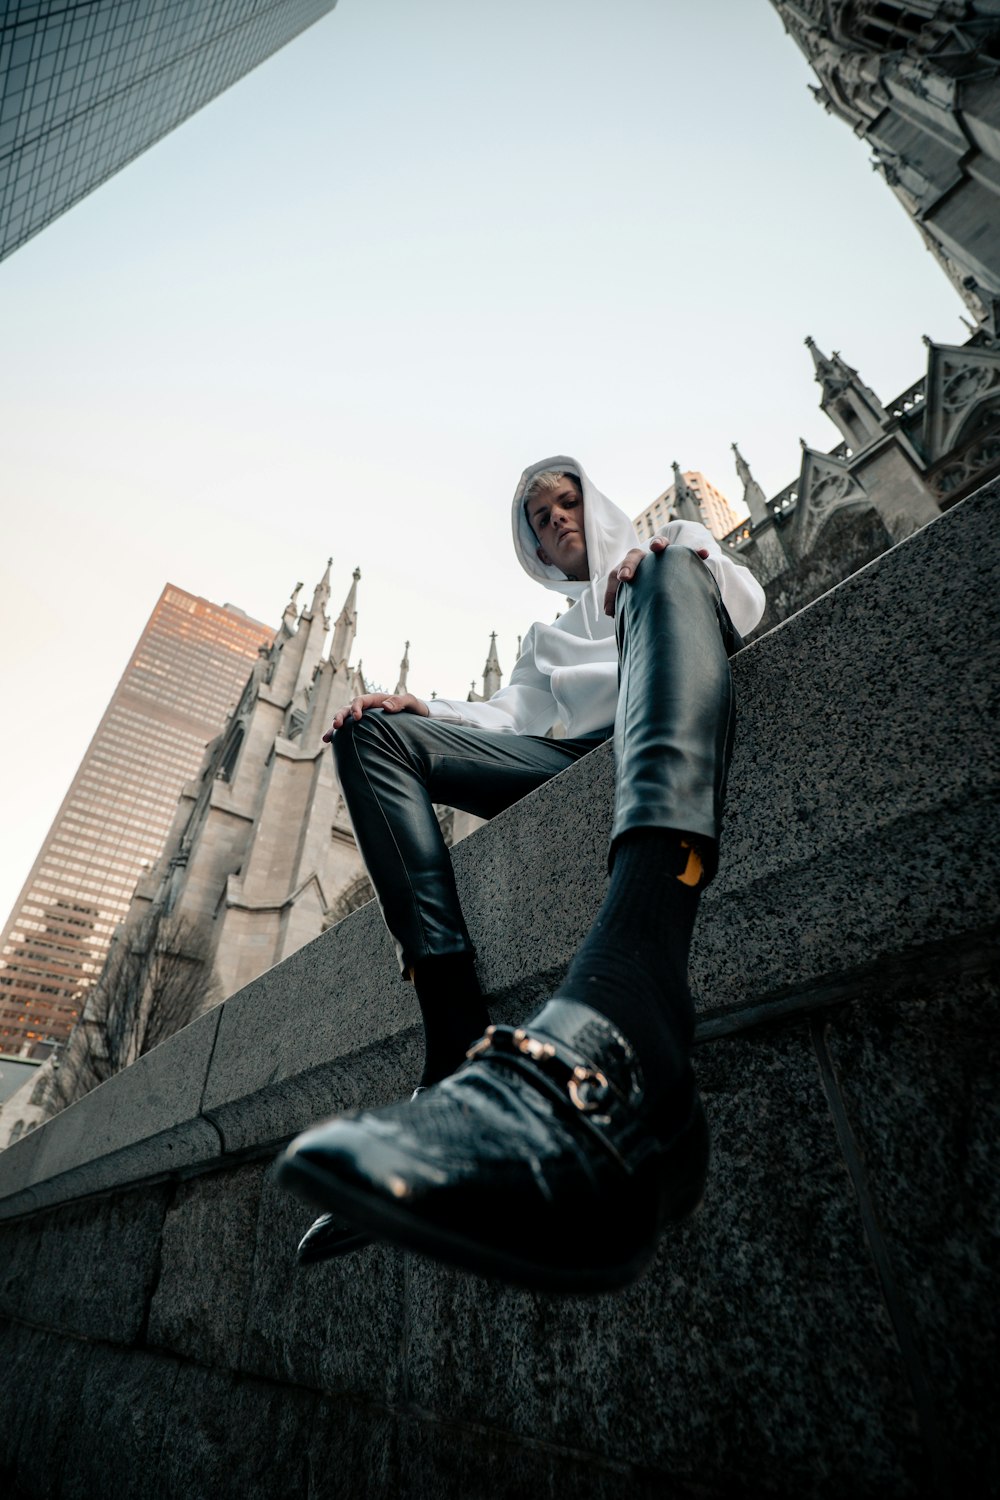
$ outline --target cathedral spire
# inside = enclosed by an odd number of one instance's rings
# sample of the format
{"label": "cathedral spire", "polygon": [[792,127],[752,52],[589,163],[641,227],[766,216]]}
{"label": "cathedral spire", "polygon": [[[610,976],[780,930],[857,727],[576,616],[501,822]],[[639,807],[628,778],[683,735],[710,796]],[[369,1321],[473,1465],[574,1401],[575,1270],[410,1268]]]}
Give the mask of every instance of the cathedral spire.
{"label": "cathedral spire", "polygon": [[298,581],[293,590],[289,601],[284,610],[282,623],[287,633],[292,634],[298,617],[298,596],[303,586],[303,581]]}
{"label": "cathedral spire", "polygon": [[310,612],[316,617],[322,610],[325,627],[328,628],[329,623],[326,617],[325,607],[330,597],[330,572],[333,558],[328,558],[326,568],[315,588]]}
{"label": "cathedral spire", "polygon": [[489,653],[484,667],[483,682],[483,697],[487,700],[492,697],[495,692],[499,691],[502,684],[502,673],[496,650],[496,632],[491,632]]}
{"label": "cathedral spire", "polygon": [[696,522],[700,524],[704,524],[700,506],[697,498],[675,460],[672,464],[674,476],[674,495],[673,508],[677,519]]}
{"label": "cathedral spire", "polygon": [[735,442],[731,444],[734,455],[738,476],[744,487],[743,501],[750,513],[751,523],[756,526],[767,519],[770,513],[768,509],[767,500],[762,488],[753,476],[748,463],[744,458]]}
{"label": "cathedral spire", "polygon": [[347,661],[354,642],[357,626],[357,585],[361,576],[360,569],[356,567],[352,576],[352,584],[342,609],[335,623],[330,653],[330,659],[335,668]]}
{"label": "cathedral spire", "polygon": [[813,358],[816,379],[822,390],[820,406],[834,423],[853,452],[857,452],[881,435],[890,419],[875,392],[862,381],[857,370],[846,363],[836,350],[829,358],[818,347],[809,335],[805,341]]}
{"label": "cathedral spire", "polygon": [[402,694],[408,692],[407,681],[410,664],[408,654],[410,642],[407,640],[404,646],[404,654],[400,664],[399,678],[394,691],[397,694]]}

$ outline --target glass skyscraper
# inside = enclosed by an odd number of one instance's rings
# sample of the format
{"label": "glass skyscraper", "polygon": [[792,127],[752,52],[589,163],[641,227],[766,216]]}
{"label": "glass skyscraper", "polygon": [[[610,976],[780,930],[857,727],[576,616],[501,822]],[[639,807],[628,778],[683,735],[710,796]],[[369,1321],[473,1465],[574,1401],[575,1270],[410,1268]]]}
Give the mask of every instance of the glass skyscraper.
{"label": "glass skyscraper", "polygon": [[184,784],[198,776],[206,742],[221,732],[227,711],[237,702],[260,647],[270,647],[275,631],[230,605],[219,606],[168,584],[156,605],[52,825],[0,939],[0,1052],[41,1056],[70,1033],[85,990],[100,972],[113,932],[126,913],[137,881],[159,858]]}
{"label": "glass skyscraper", "polygon": [[5,256],[230,85],[334,7],[336,0],[66,0],[62,3],[0,0],[0,259]]}

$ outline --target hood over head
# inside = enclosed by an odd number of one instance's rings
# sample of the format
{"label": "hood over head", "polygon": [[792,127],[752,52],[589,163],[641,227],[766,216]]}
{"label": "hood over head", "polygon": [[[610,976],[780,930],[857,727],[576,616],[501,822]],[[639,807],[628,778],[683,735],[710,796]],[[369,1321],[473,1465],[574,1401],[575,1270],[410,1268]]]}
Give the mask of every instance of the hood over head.
{"label": "hood over head", "polygon": [[[596,583],[620,563],[631,548],[641,545],[634,527],[628,516],[593,485],[577,460],[567,456],[555,456],[535,463],[526,468],[516,489],[512,509],[512,526],[515,551],[524,570],[532,578],[563,596],[578,600],[588,591],[596,593]],[[537,554],[537,540],[528,523],[524,508],[525,495],[535,477],[546,470],[573,475],[580,483],[583,497],[585,534],[590,582],[569,579],[558,567],[542,563]]]}

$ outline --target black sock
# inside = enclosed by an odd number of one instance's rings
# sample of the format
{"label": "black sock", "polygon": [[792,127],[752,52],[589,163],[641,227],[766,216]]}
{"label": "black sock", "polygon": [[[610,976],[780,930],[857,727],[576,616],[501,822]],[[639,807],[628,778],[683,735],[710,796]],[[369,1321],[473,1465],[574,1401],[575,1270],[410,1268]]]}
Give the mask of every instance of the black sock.
{"label": "black sock", "polygon": [[425,958],[413,966],[412,977],[423,1019],[425,1035],[425,1066],[419,1084],[429,1086],[450,1075],[462,1062],[468,1049],[483,1033],[491,1021],[476,973],[472,953],[459,953]]}
{"label": "black sock", "polygon": [[642,829],[623,835],[616,847],[608,891],[590,932],[575,957],[557,995],[584,1003],[610,1018],[634,1047],[644,1074],[647,1100],[655,1114],[666,1120],[673,1108],[683,1108],[689,1077],[688,1064],[694,1017],[687,977],[688,953],[700,896],[702,868],[698,853],[684,836],[673,831]]}

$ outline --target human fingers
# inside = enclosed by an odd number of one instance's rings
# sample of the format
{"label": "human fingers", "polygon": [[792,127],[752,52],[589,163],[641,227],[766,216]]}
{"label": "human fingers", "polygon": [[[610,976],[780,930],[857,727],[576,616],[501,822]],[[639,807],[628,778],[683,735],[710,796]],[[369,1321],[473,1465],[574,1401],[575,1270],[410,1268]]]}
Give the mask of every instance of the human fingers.
{"label": "human fingers", "polygon": [[632,548],[619,566],[610,571],[604,599],[604,612],[609,615],[613,615],[618,588],[620,583],[630,581],[646,553],[640,548]]}
{"label": "human fingers", "polygon": [[356,720],[360,719],[366,706],[371,707],[376,695],[367,695],[354,698],[351,702],[338,710],[334,717],[331,728],[322,738],[329,742],[335,732],[342,727],[348,717],[352,717]]}
{"label": "human fingers", "polygon": [[620,581],[628,581],[633,578],[645,554],[644,549],[635,548],[630,550],[617,570],[617,576]]}
{"label": "human fingers", "polygon": [[405,711],[422,716],[429,716],[429,710],[425,702],[412,694],[393,694],[385,696],[382,700],[381,705],[385,711],[396,713]]}
{"label": "human fingers", "polygon": [[[659,537],[654,537],[650,544],[650,550],[657,554],[661,553],[671,544],[667,538]],[[711,552],[706,548],[694,549],[699,557],[704,560],[709,558]]]}

